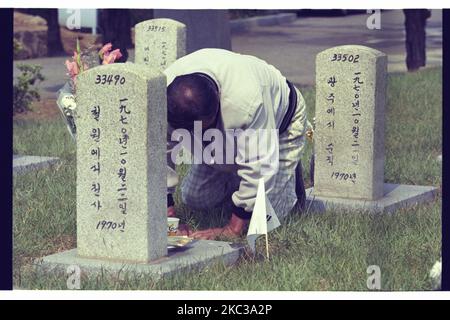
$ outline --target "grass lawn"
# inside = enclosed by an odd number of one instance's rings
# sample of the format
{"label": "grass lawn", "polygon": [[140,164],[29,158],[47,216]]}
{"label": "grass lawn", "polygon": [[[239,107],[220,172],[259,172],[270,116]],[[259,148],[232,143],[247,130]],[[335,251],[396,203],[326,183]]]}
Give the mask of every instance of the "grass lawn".
{"label": "grass lawn", "polygon": [[[332,211],[321,214],[300,214],[294,211],[288,221],[270,234],[271,248],[271,261],[265,261],[260,254],[255,257],[243,256],[235,266],[227,267],[219,262],[203,271],[177,275],[155,282],[145,275],[126,274],[122,275],[83,276],[81,282],[82,289],[145,289],[184,290],[366,290],[367,266],[378,265],[381,271],[381,289],[386,290],[427,290],[432,288],[428,273],[435,261],[439,259],[441,250],[441,192],[434,202],[400,210],[394,214],[372,215],[361,212],[348,212]],[[14,240],[14,285],[21,288],[38,289],[66,289],[66,276],[51,274],[43,276],[34,272],[29,263],[34,258],[76,247],[76,176],[75,145],[62,121],[33,122],[14,121],[14,153],[58,157],[62,159],[60,164],[51,168],[14,176],[13,190],[14,212],[13,230]],[[426,70],[411,74],[390,75],[388,92],[385,176],[386,182],[438,186],[441,191],[442,164],[435,159],[441,153],[442,133],[442,68]],[[229,213],[217,208],[206,215],[191,210],[181,204],[177,193],[178,213],[184,221],[199,228],[226,224]],[[314,89],[305,87],[302,91],[307,102],[309,118],[314,116]],[[310,144],[303,157],[305,179],[309,181],[308,160],[311,154]],[[258,251],[264,254],[264,239],[258,239]],[[186,166],[178,168],[182,175],[187,170]]]}

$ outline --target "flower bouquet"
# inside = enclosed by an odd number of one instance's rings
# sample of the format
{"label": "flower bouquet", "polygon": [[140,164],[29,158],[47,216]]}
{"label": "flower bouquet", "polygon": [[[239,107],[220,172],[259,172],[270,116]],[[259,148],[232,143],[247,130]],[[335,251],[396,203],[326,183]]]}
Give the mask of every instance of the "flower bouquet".
{"label": "flower bouquet", "polygon": [[76,125],[75,121],[76,115],[76,84],[77,76],[83,72],[100,64],[104,65],[113,63],[122,57],[122,55],[119,49],[112,50],[112,44],[110,43],[103,46],[98,52],[91,47],[83,51],[80,50],[80,45],[77,38],[76,50],[72,57],[72,61],[66,59],[65,64],[68,72],[67,74],[70,78],[63,87],[59,90],[59,94],[57,104],[69,132],[74,140],[76,140]]}

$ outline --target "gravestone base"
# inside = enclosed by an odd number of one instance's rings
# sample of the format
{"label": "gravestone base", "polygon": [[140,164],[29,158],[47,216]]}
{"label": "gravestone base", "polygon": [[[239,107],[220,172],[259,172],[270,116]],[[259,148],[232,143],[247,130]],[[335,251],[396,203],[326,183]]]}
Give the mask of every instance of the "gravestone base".
{"label": "gravestone base", "polygon": [[56,164],[59,160],[59,158],[53,157],[30,156],[24,155],[13,155],[13,173],[24,173],[32,170],[44,168]]}
{"label": "gravestone base", "polygon": [[414,205],[423,202],[430,201],[434,198],[437,191],[437,187],[410,185],[391,184],[385,183],[384,186],[384,197],[374,201],[343,198],[334,198],[330,197],[314,196],[314,188],[310,188],[306,190],[306,208],[313,212],[322,212],[333,208],[337,209],[352,210],[360,210],[367,211],[371,213],[387,213],[392,212],[398,209]]}
{"label": "gravestone base", "polygon": [[182,248],[168,249],[168,255],[150,263],[129,263],[111,260],[104,260],[81,257],[77,255],[77,249],[68,250],[63,252],[57,253],[35,260],[35,266],[38,271],[46,273],[58,273],[67,274],[67,268],[70,266],[80,266],[81,274],[94,275],[106,272],[111,275],[140,274],[146,274],[157,280],[162,277],[181,272],[185,272],[194,269],[200,269],[218,263],[222,263],[226,265],[231,265],[235,263],[243,250],[243,246],[236,245],[232,245],[228,242],[204,240],[198,240],[193,242],[190,246]]}

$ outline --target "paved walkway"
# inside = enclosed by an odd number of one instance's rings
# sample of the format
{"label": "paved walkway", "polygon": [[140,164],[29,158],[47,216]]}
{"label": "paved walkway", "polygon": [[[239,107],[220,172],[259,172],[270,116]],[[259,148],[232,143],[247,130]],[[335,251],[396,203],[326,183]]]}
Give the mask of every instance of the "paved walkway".
{"label": "paved walkway", "polygon": [[[315,76],[315,56],[322,50],[335,46],[347,44],[357,44],[372,47],[388,54],[388,72],[406,72],[404,17],[402,10],[381,11],[381,30],[369,30],[366,26],[367,14],[350,15],[341,17],[301,17],[291,24],[279,26],[259,27],[247,33],[233,36],[232,41],[233,51],[255,55],[267,61],[275,66],[289,79],[295,83],[305,85],[313,85]],[[427,24],[427,66],[442,65],[442,10],[433,10],[432,15]]]}
{"label": "paved walkway", "polygon": [[[404,18],[401,10],[382,11],[381,18],[381,30],[369,30],[366,25],[367,14],[350,15],[341,17],[301,17],[292,23],[278,26],[257,27],[248,32],[232,36],[232,45],[233,51],[257,56],[276,66],[285,76],[296,84],[307,85],[313,85],[315,74],[315,57],[318,52],[330,47],[346,44],[357,44],[369,46],[387,53],[389,58],[388,71],[393,72],[401,72],[406,71],[405,58],[405,38],[403,22]],[[42,84],[43,97],[55,98],[57,90],[62,86],[66,78],[64,62],[67,57],[55,57],[26,60],[22,62],[39,64],[43,66],[43,73],[47,80]],[[427,24],[427,66],[442,65],[442,10],[433,10],[432,15]],[[133,50],[130,50],[130,61],[133,56]]]}

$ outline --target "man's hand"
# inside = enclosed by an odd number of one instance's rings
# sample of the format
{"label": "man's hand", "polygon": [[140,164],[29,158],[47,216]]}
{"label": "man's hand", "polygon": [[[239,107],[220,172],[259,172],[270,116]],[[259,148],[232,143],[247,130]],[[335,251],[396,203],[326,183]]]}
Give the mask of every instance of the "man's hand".
{"label": "man's hand", "polygon": [[248,225],[249,224],[249,220],[242,219],[233,213],[232,214],[231,219],[229,223],[225,227],[221,228],[213,228],[194,232],[191,236],[197,239],[211,240],[216,238],[220,236],[234,238],[241,236],[243,232]]}
{"label": "man's hand", "polygon": [[177,236],[192,236],[193,231],[190,228],[187,224],[179,224],[178,229],[176,235]]}

